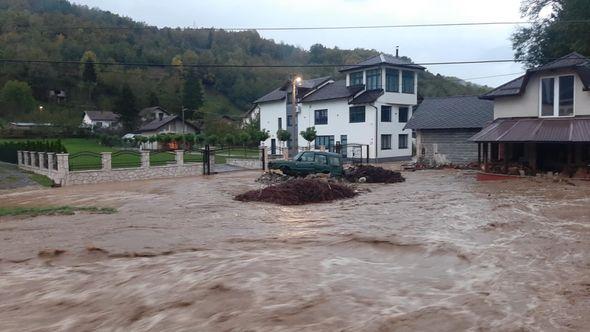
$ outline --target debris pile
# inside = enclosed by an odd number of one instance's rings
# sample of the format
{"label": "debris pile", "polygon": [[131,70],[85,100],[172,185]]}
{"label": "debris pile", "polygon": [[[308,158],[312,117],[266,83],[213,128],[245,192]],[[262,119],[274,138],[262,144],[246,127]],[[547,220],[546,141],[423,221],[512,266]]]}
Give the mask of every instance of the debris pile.
{"label": "debris pile", "polygon": [[336,200],[355,197],[358,193],[352,188],[340,184],[317,179],[292,179],[292,180],[266,187],[259,190],[252,190],[234,197],[236,200],[244,202],[258,201],[284,205],[300,205],[314,203],[328,202]]}
{"label": "debris pile", "polygon": [[267,172],[263,174],[257,179],[254,181],[256,182],[269,185],[282,183],[290,180],[294,178],[293,177],[288,175],[283,174],[274,172]]}
{"label": "debris pile", "polygon": [[344,178],[351,182],[381,183],[391,183],[404,182],[405,180],[401,174],[401,173],[390,170],[385,169],[381,167],[377,167],[369,165],[362,165],[358,166],[352,167],[345,171]]}

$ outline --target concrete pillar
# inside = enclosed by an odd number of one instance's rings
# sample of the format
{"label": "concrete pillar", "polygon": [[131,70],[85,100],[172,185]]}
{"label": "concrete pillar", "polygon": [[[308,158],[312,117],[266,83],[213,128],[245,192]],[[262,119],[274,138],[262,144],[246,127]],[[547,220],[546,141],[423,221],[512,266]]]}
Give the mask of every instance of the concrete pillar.
{"label": "concrete pillar", "polygon": [[101,156],[102,168],[103,171],[111,171],[112,169],[112,153],[110,152],[101,152]]}
{"label": "concrete pillar", "polygon": [[56,171],[53,168],[53,164],[55,156],[55,153],[47,153],[48,166],[48,170],[49,174],[50,174]]}
{"label": "concrete pillar", "polygon": [[141,153],[141,168],[149,168],[150,166],[150,151],[146,151],[142,150]]}
{"label": "concrete pillar", "polygon": [[23,163],[23,165],[27,166],[29,163],[29,156],[28,151],[24,151],[20,152],[22,153]]}
{"label": "concrete pillar", "polygon": [[28,152],[29,156],[29,165],[33,167],[35,166],[35,152],[31,151]]}
{"label": "concrete pillar", "polygon": [[22,151],[18,150],[20,151],[17,151],[17,165],[20,166],[22,165],[23,161]]}
{"label": "concrete pillar", "polygon": [[53,176],[54,183],[64,186],[67,185],[67,179],[69,172],[69,154],[65,153],[58,153],[60,154],[56,154],[57,162],[57,166],[58,168],[54,177]]}
{"label": "concrete pillar", "polygon": [[184,150],[175,150],[175,160],[177,165],[180,165],[178,166],[184,165]]}
{"label": "concrete pillar", "polygon": [[45,152],[38,152],[37,159],[38,157],[39,163],[39,168],[42,169],[46,169],[44,163]]}

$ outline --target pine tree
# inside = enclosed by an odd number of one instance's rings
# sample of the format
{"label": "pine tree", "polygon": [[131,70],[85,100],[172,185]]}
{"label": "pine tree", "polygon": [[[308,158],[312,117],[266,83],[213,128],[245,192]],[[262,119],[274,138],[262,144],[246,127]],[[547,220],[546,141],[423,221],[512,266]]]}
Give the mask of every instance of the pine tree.
{"label": "pine tree", "polygon": [[[184,82],[183,93],[182,101],[185,108],[192,111],[197,111],[204,103],[204,98],[203,89],[200,78],[194,73],[191,69],[186,75]],[[198,118],[202,118],[199,115]]]}
{"label": "pine tree", "polygon": [[120,116],[120,121],[126,131],[131,131],[136,129],[138,121],[139,115],[139,111],[136,105],[136,99],[134,94],[128,84],[125,84],[122,88],[118,97],[115,102],[114,108],[113,112]]}

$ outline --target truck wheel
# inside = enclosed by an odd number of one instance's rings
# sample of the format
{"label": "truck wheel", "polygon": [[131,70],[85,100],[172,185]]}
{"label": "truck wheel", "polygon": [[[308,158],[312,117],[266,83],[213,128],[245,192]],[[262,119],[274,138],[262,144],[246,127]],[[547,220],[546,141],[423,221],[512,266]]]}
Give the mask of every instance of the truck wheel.
{"label": "truck wheel", "polygon": [[289,168],[285,166],[283,166],[278,169],[285,175],[290,175],[288,174],[289,172]]}

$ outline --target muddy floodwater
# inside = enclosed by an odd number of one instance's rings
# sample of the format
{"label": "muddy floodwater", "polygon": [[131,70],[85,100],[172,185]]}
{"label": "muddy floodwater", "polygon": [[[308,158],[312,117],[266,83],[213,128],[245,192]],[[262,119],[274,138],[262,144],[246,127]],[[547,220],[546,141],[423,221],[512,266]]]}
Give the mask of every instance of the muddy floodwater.
{"label": "muddy floodwater", "polygon": [[0,331],[318,331],[322,330],[369,331],[588,331],[590,327],[590,183],[578,182],[571,184],[532,179],[484,183],[475,181],[473,172],[444,171],[405,173],[407,182],[388,185],[362,185],[372,190],[353,199],[325,204],[287,207],[258,203],[243,203],[232,200],[233,195],[258,187],[256,172],[240,172],[202,177],[1,193],[0,205],[68,205],[114,207],[120,211],[113,215],[87,215],[0,219]]}

